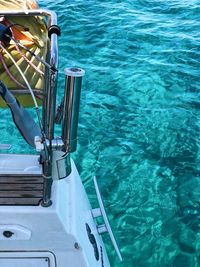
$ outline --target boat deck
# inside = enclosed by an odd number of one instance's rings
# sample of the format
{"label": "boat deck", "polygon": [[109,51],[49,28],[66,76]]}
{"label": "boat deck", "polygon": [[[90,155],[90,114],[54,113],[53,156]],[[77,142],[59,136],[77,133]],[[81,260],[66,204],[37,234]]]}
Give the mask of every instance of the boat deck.
{"label": "boat deck", "polygon": [[43,196],[43,189],[44,179],[42,175],[42,170],[41,166],[38,161],[39,157],[36,155],[30,155],[8,154],[0,154],[0,205],[39,205],[40,202]]}
{"label": "boat deck", "polygon": [[11,175],[5,174],[7,175],[0,175],[0,205],[39,205],[43,195],[43,182],[44,178],[40,175]]}

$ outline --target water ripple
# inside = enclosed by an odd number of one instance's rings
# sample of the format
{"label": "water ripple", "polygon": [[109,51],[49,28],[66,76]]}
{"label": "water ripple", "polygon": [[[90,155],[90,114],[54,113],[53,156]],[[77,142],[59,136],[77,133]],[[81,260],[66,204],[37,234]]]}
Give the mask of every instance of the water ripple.
{"label": "water ripple", "polygon": [[[108,248],[112,266],[141,267],[175,266],[188,267],[200,266],[199,220],[200,156],[199,130],[200,126],[200,104],[199,100],[200,90],[200,37],[199,33],[200,23],[199,19],[200,5],[199,0],[168,0],[164,1],[130,0],[90,0],[86,1],[48,0],[39,2],[43,7],[55,10],[58,14],[58,20],[63,34],[59,40],[60,54],[60,69],[59,88],[63,88],[64,84],[63,68],[72,65],[83,67],[86,71],[83,85],[79,132],[79,144],[75,159],[92,202],[96,203],[91,179],[93,175],[97,175],[107,210],[123,254],[124,262],[120,265],[108,242]],[[9,112],[4,110],[1,113],[1,130],[6,128],[5,141],[14,143],[13,134],[19,136],[9,118]],[[14,151],[29,150],[20,136],[19,142]],[[59,98],[63,90],[59,89]]]}

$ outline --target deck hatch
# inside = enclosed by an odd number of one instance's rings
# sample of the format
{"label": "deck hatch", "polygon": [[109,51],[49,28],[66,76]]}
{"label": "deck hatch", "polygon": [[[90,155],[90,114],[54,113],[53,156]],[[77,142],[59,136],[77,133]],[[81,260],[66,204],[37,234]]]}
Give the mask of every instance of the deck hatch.
{"label": "deck hatch", "polygon": [[0,258],[0,266],[3,267],[50,267],[50,262],[48,258]]}
{"label": "deck hatch", "polygon": [[12,251],[14,252],[0,252],[0,266],[3,267],[56,267],[55,257],[54,254],[48,251],[44,252],[40,251],[28,252],[30,251],[24,252],[16,252]]}

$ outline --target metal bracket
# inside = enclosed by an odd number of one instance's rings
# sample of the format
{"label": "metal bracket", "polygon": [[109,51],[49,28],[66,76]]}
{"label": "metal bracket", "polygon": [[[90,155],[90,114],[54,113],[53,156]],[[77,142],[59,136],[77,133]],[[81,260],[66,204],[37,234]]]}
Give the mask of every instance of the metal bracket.
{"label": "metal bracket", "polygon": [[102,216],[105,224],[97,226],[97,230],[99,234],[104,234],[102,233],[108,232],[109,235],[112,243],[118,256],[120,260],[121,261],[122,261],[122,257],[118,246],[114,236],[107,216],[105,210],[100,192],[95,175],[93,179],[93,180],[97,197],[99,205],[99,208],[93,209],[92,210],[92,214],[93,218],[96,218]]}
{"label": "metal bracket", "polygon": [[12,146],[9,144],[0,144],[0,150],[10,150]]}

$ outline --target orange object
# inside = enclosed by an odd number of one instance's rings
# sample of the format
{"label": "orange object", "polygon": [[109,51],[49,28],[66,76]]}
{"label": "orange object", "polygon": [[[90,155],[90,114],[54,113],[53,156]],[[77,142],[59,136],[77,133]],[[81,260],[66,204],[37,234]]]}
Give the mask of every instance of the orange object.
{"label": "orange object", "polygon": [[33,0],[27,0],[28,3],[30,3],[31,9],[37,9],[38,8],[38,4]]}
{"label": "orange object", "polygon": [[[26,35],[22,33],[23,32],[19,30],[18,27],[19,26],[14,26],[11,28],[13,35],[13,36],[16,40],[21,41],[27,41],[27,45],[28,45],[30,41],[30,44],[33,43],[31,38],[30,38]],[[12,24],[7,20],[9,19],[4,18],[4,19],[1,23],[7,26],[9,26]]]}

